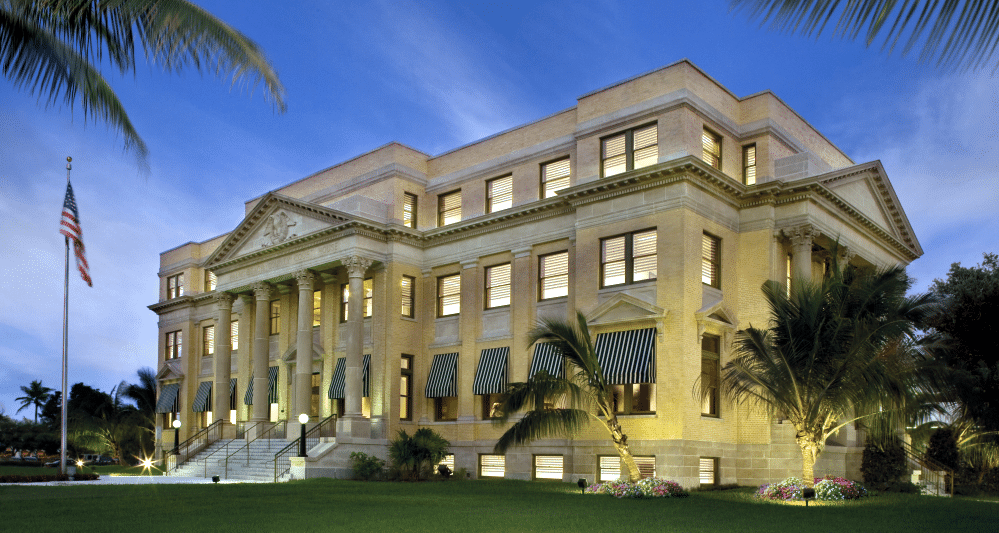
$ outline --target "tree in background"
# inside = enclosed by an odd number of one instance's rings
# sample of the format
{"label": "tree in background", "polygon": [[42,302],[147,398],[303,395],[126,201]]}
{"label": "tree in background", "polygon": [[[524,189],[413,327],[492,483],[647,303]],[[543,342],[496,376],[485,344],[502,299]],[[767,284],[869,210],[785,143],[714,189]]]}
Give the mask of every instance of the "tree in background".
{"label": "tree in background", "polygon": [[155,374],[151,368],[143,367],[136,372],[140,382],[136,384],[127,384],[119,385],[119,389],[124,397],[135,402],[137,410],[137,416],[140,421],[141,435],[140,440],[143,456],[152,452],[155,427],[156,381]]}
{"label": "tree in background", "polygon": [[34,422],[38,423],[38,411],[39,407],[43,407],[45,403],[48,399],[52,389],[42,386],[41,380],[33,380],[28,387],[22,386],[20,388],[25,395],[14,400],[21,402],[21,406],[17,411],[17,413],[30,406],[34,406]]}

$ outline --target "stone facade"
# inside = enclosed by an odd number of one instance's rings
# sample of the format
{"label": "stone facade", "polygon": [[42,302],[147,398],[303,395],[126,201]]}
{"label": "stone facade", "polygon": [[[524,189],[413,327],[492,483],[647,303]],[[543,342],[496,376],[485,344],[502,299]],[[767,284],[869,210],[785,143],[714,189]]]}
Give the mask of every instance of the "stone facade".
{"label": "stone facade", "polygon": [[[434,157],[393,142],[246,202],[244,219],[232,232],[205,242],[186,244],[161,254],[161,301],[149,307],[159,315],[159,377],[162,390],[172,385],[179,393],[175,405],[160,405],[159,426],[166,429],[175,415],[182,421],[181,439],[219,418],[258,430],[271,421],[287,421],[289,436],[298,436],[298,413],[311,413],[314,421],[338,414],[336,444],[292,468],[301,477],[343,472],[350,450],[364,450],[385,457],[387,442],[400,430],[430,427],[451,441],[455,466],[474,477],[503,429],[494,426],[472,385],[484,350],[507,347],[506,381],[526,381],[534,352],[524,338],[539,316],[571,316],[576,308],[585,313],[594,334],[654,328],[653,384],[628,391],[641,412],[620,417],[635,456],[653,457],[656,474],[696,487],[705,457],[714,461],[718,483],[758,484],[800,472],[800,457],[790,427],[721,398],[709,409],[696,391],[703,369],[703,338],[717,339],[719,366],[728,360],[735,331],[768,321],[760,288],[765,281],[820,276],[831,245],[838,242],[852,264],[907,264],[923,253],[879,161],[856,164],[769,91],[738,98],[686,60],[579,97],[575,107]],[[596,424],[572,438],[541,441],[506,454],[504,477],[531,479],[536,455],[562,456],[562,479],[598,478],[598,456],[616,455],[604,430]],[[859,477],[859,440],[853,429],[843,431],[822,455],[815,472]],[[457,353],[456,397],[447,401],[424,397],[435,355]],[[565,294],[543,299],[541,260],[553,253],[566,253]],[[545,180],[556,175],[550,162],[568,159],[569,175],[546,195]],[[343,402],[328,398],[339,358],[343,358]],[[614,278],[613,246],[625,243],[620,278]],[[211,406],[198,405],[201,382],[212,382]],[[445,212],[444,195],[457,191],[461,212]],[[509,286],[489,278],[509,264]],[[456,283],[458,297],[447,298],[449,278]],[[652,255],[639,258],[642,245],[652,245]],[[365,356],[369,361],[367,386],[362,383]],[[623,151],[620,173],[614,154]],[[169,447],[172,430],[162,434]],[[404,401],[412,407],[405,421]],[[230,339],[234,319],[239,331]]]}

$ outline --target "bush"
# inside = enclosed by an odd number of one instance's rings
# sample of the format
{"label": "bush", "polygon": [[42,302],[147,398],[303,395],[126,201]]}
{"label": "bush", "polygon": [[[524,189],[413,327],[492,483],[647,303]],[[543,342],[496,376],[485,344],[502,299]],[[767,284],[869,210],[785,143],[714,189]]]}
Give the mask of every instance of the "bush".
{"label": "bush", "polygon": [[411,438],[405,430],[399,430],[396,439],[391,442],[389,448],[389,454],[392,464],[393,475],[398,475],[399,479],[413,479],[418,480],[426,478],[434,472],[438,463],[449,453],[449,442],[431,429],[427,428],[419,428]]}
{"label": "bush", "polygon": [[905,453],[901,443],[896,439],[886,443],[875,443],[869,438],[863,451],[861,470],[864,482],[876,490],[884,490],[890,485],[901,481],[908,472]]}
{"label": "bush", "polygon": [[[0,475],[0,483],[32,483],[41,482],[64,481],[70,481],[70,476],[61,474],[17,475],[12,474],[8,475]],[[77,473],[72,476],[73,481],[80,481],[95,480],[99,479],[99,475],[93,473],[89,474]]]}
{"label": "bush", "polygon": [[677,482],[658,478],[645,478],[636,483],[632,483],[625,481],[613,481],[595,484],[586,488],[585,493],[592,494],[606,494],[620,498],[654,498],[685,497],[689,495]]}
{"label": "bush", "polygon": [[351,452],[350,457],[355,479],[368,481],[376,479],[382,475],[385,461],[375,456],[370,456],[361,452]]}
{"label": "bush", "polygon": [[884,489],[886,492],[912,494],[921,494],[922,490],[919,485],[914,484],[909,481],[897,481],[887,485]]}
{"label": "bush", "polygon": [[[828,476],[824,478],[814,478],[814,485],[816,500],[829,501],[841,501],[860,498],[868,495],[867,491],[860,483],[842,478]],[[805,484],[800,478],[790,477],[776,483],[761,485],[756,494],[758,498],[779,501],[803,500],[803,491]]]}
{"label": "bush", "polygon": [[956,439],[951,428],[943,427],[936,430],[930,437],[928,446],[926,452],[926,457],[952,470],[957,470],[959,463],[959,457]]}

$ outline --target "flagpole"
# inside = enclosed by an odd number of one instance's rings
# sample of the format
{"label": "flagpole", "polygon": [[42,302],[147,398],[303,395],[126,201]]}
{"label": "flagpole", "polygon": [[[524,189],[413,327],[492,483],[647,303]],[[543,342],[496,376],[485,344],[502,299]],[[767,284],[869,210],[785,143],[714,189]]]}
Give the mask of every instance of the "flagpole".
{"label": "flagpole", "polygon": [[[60,474],[66,474],[67,444],[67,414],[68,392],[67,388],[68,360],[68,303],[69,271],[69,238],[68,235],[65,239],[65,265],[64,288],[63,331],[62,376],[61,426]],[[72,158],[67,156],[67,184],[69,184]]]}

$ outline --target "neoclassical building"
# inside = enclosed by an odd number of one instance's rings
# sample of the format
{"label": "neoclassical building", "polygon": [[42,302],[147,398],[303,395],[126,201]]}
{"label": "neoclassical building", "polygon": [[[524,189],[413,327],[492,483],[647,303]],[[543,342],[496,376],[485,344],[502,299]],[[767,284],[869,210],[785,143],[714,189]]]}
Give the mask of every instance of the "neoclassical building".
{"label": "neoclassical building", "polygon": [[[526,333],[541,316],[571,317],[577,309],[586,315],[606,372],[616,386],[615,403],[641,469],[694,487],[700,483],[758,484],[800,472],[800,457],[790,426],[729,402],[719,391],[720,368],[728,361],[735,331],[768,322],[760,286],[765,282],[821,277],[833,243],[839,243],[843,260],[855,265],[907,264],[923,253],[880,162],[855,163],[770,91],[739,98],[686,60],[580,96],[572,108],[435,156],[393,142],[245,202],[245,217],[231,232],[204,242],[191,242],[161,253],[159,302],[149,306],[159,317],[159,428],[181,419],[181,440],[219,419],[253,437],[277,422],[297,437],[299,413],[311,415],[310,425],[336,414],[336,438],[304,462],[304,475],[331,475],[349,468],[348,454],[355,449],[386,456],[388,443],[398,431],[429,427],[452,442],[453,465],[474,477],[601,479],[618,477],[621,467],[607,434],[599,425],[565,439],[543,440],[496,457],[491,450],[503,428],[491,420],[508,383],[525,380],[539,369],[561,372],[561,358],[543,345],[526,344]],[[815,472],[858,477],[860,441],[851,429],[829,441]],[[159,436],[166,449],[173,445],[172,430]]]}

